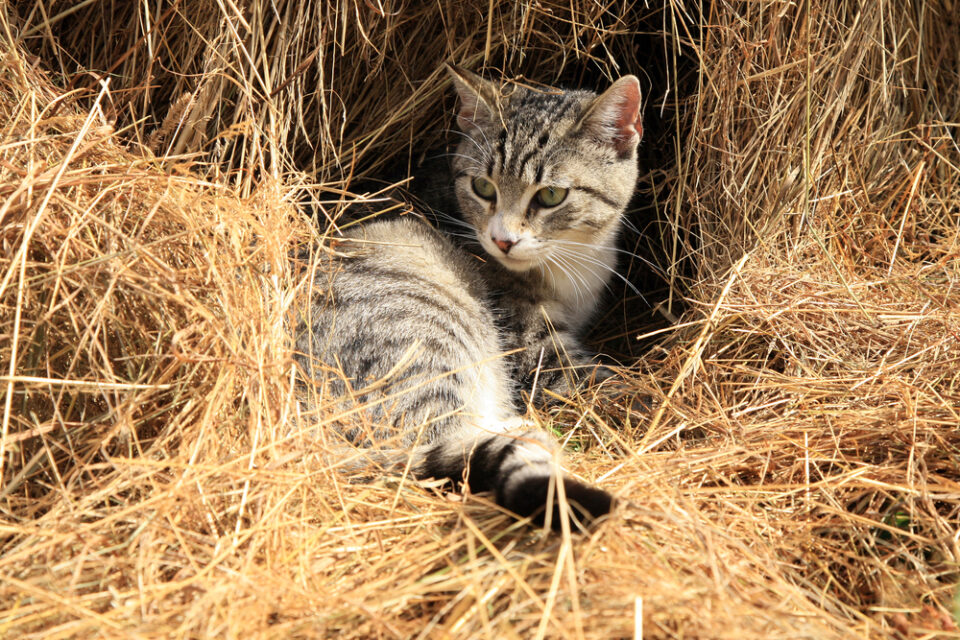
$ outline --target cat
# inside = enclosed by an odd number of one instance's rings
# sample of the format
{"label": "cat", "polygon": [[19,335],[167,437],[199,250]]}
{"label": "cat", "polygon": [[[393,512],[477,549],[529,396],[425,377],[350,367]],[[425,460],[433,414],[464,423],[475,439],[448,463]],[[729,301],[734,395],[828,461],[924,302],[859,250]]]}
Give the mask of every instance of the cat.
{"label": "cat", "polygon": [[497,504],[520,516],[561,529],[564,522],[579,527],[611,511],[611,494],[571,478],[560,469],[552,437],[527,425],[516,406],[516,391],[537,385],[566,394],[577,382],[561,364],[571,362],[575,371],[595,371],[592,355],[579,340],[594,313],[614,267],[621,219],[637,181],[636,149],[641,136],[639,83],[634,76],[623,76],[604,92],[540,90],[514,85],[500,86],[468,71],[447,66],[461,103],[457,119],[462,138],[452,158],[452,178],[462,222],[487,255],[482,261],[420,218],[410,217],[364,224],[338,238],[337,251],[321,253],[311,305],[298,325],[296,355],[308,383],[341,400],[341,407],[358,406],[373,428],[358,426],[341,430],[347,441],[373,449],[370,457],[395,470],[409,469],[416,477],[448,479],[475,492],[493,491]]}

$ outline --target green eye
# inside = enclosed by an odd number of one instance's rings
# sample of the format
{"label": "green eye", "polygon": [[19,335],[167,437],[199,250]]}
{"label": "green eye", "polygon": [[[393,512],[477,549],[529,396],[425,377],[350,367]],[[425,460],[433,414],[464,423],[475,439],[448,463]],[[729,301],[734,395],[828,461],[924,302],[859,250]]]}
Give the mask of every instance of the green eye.
{"label": "green eye", "polygon": [[537,191],[535,197],[538,203],[544,207],[554,207],[562,203],[567,196],[568,190],[560,187],[544,187]]}
{"label": "green eye", "polygon": [[490,181],[481,177],[475,177],[472,181],[472,187],[474,192],[481,198],[488,200],[495,200],[496,196],[496,186]]}

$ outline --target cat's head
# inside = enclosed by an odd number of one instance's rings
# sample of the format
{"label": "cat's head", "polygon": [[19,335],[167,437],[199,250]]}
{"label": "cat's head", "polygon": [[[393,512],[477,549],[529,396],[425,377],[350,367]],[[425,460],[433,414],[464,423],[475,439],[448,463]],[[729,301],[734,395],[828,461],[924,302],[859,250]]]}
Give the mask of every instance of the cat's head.
{"label": "cat's head", "polygon": [[526,271],[554,261],[562,264],[571,251],[581,254],[586,246],[611,246],[620,228],[621,217],[633,193],[637,179],[636,149],[641,136],[639,81],[632,75],[624,76],[599,96],[593,92],[533,89],[513,84],[500,85],[465,70],[448,67],[461,101],[457,122],[464,135],[453,158],[455,189],[462,214],[473,227],[483,248],[511,271]]}

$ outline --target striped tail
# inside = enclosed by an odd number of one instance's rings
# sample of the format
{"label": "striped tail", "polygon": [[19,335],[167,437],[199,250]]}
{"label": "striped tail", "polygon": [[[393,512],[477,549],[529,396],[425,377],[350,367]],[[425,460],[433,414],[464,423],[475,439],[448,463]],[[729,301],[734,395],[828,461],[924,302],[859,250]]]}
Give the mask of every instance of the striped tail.
{"label": "striped tail", "polygon": [[[549,512],[549,521],[553,529],[560,530],[565,515],[573,530],[584,529],[590,522],[610,512],[613,505],[613,497],[601,489],[584,484],[564,474],[556,461],[553,440],[541,431],[526,431],[513,434],[487,434],[476,439],[464,441],[459,448],[448,442],[427,447],[416,472],[419,477],[450,478],[456,485],[465,482],[473,492],[493,491],[498,504],[521,517],[532,517],[535,523],[543,526]],[[562,490],[558,485],[562,481]]]}

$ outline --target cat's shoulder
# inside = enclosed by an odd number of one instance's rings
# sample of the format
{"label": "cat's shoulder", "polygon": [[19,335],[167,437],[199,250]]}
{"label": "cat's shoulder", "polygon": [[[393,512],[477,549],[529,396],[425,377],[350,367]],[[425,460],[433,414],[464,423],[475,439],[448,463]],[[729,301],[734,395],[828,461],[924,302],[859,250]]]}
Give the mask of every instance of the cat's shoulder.
{"label": "cat's shoulder", "polygon": [[346,235],[355,239],[372,242],[377,241],[387,241],[403,239],[421,239],[431,242],[448,243],[446,239],[421,218],[416,216],[405,216],[383,220],[376,220],[359,225],[349,230]]}
{"label": "cat's shoulder", "polygon": [[347,235],[352,241],[354,255],[366,261],[408,271],[419,280],[434,280],[438,282],[457,282],[480,295],[487,288],[483,285],[477,257],[464,250],[446,235],[418,216],[405,216],[388,220],[370,222],[350,230]]}

